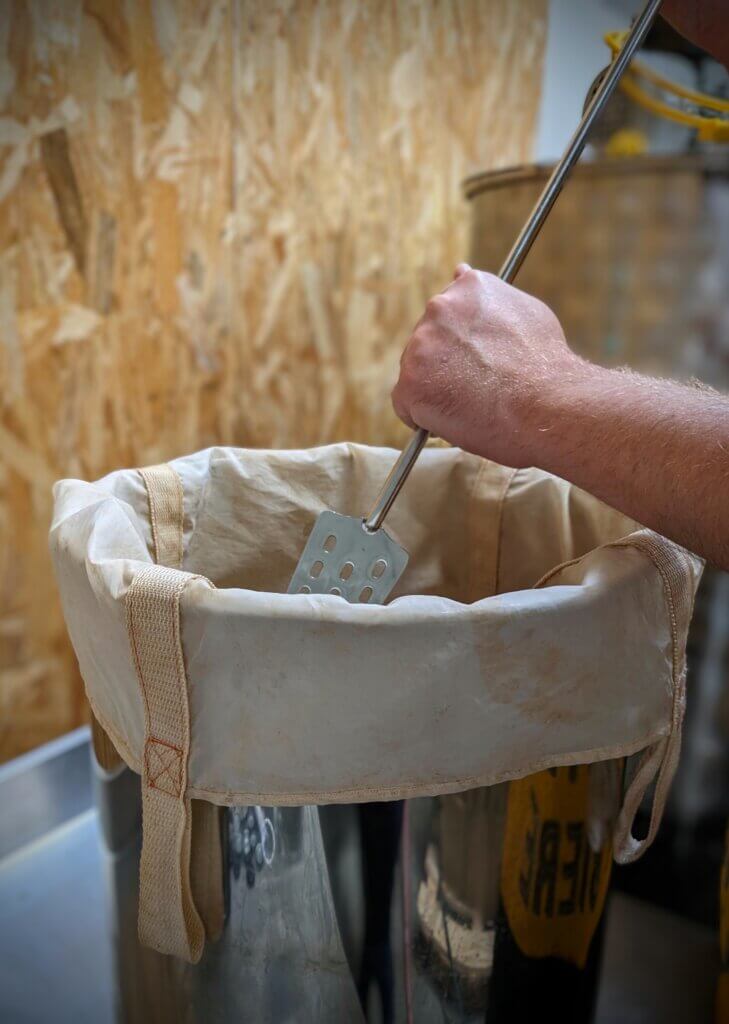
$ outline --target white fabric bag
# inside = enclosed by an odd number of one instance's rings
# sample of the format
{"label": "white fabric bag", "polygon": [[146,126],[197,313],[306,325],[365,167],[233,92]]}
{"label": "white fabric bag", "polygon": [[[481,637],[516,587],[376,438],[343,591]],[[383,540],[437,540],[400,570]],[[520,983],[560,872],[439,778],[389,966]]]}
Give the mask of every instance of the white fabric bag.
{"label": "white fabric bag", "polygon": [[[390,450],[340,444],[307,451],[211,449],[151,469],[118,471],[93,484],[68,479],[56,485],[51,545],[66,618],[94,714],[127,764],[143,776],[144,840],[140,925],[146,893],[156,923],[146,939],[159,948],[176,945],[164,936],[183,935],[173,950],[194,960],[203,942],[188,884],[191,798],[222,805],[347,802],[441,794],[491,784],[557,765],[594,762],[644,752],[626,795],[613,840],[616,859],[631,860],[652,840],[677,760],[684,703],[685,643],[701,561],[566,483],[536,470],[513,471],[452,449],[426,449],[390,515],[387,527],[410,552],[410,564],[388,606],[350,605],[336,596],[284,594],[314,519],[326,507],[351,515],[364,513],[397,454]],[[643,792],[657,775],[653,820],[646,840],[633,840],[630,829]]]}

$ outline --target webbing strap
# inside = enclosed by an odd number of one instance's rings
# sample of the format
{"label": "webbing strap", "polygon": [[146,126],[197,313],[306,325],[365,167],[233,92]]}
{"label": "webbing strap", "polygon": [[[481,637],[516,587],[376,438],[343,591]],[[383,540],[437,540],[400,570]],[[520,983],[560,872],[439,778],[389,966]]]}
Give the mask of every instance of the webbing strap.
{"label": "webbing strap", "polygon": [[196,963],[201,957],[205,936],[203,924],[194,904],[190,882],[191,808],[186,793],[190,736],[187,684],[180,640],[180,599],[186,586],[196,577],[168,567],[149,565],[136,574],[127,594],[127,625],[139,683],[144,699],[146,728],[142,785],[143,840],[140,866],[138,926],[141,943]]}
{"label": "webbing strap", "polygon": [[150,517],[153,539],[155,561],[160,565],[175,568],[181,568],[183,544],[183,489],[178,475],[168,464],[162,464],[138,470],[146,486],[149,501]]}
{"label": "webbing strap", "polygon": [[[669,733],[644,751],[637,769],[624,794],[613,832],[613,855],[617,863],[624,864],[635,860],[651,845],[661,821],[671,783],[679,760],[686,694],[685,640],[692,615],[694,587],[687,554],[657,534],[645,529],[622,539],[608,543],[604,547],[628,547],[640,551],[650,559],[662,580],[671,633],[672,665],[672,706]],[[655,780],[655,786],[652,800],[648,834],[641,839],[633,835],[633,826],[645,794]],[[579,562],[579,557],[552,570],[537,583],[536,587],[544,586],[569,565]]]}
{"label": "webbing strap", "polygon": [[[669,735],[646,750],[624,795],[621,809],[618,815],[613,834],[613,853],[617,863],[625,864],[635,860],[651,845],[660,824],[671,784],[679,760],[686,694],[685,639],[692,614],[694,589],[691,583],[688,559],[681,551],[658,535],[645,530],[609,546],[631,546],[640,550],[650,558],[662,579],[671,628],[673,701]],[[647,789],[655,779],[655,787],[652,800],[648,831],[645,837],[637,838],[633,833],[634,821]]]}
{"label": "webbing strap", "polygon": [[[204,578],[180,571],[183,549],[183,490],[178,476],[169,465],[161,465],[139,470],[147,490],[155,560],[159,563],[139,570],[128,591],[126,602],[128,634],[145,711],[145,738],[142,784],[142,845],[138,921],[140,942],[162,952],[196,963],[202,954],[206,932],[219,932],[221,903],[214,894],[220,889],[222,873],[211,883],[208,868],[218,866],[219,841],[215,833],[217,808],[206,808],[194,816],[191,801],[186,797],[190,734],[188,687],[180,631],[180,602],[185,589],[193,580]],[[193,826],[198,834],[193,842]],[[194,849],[196,864],[191,863]]]}

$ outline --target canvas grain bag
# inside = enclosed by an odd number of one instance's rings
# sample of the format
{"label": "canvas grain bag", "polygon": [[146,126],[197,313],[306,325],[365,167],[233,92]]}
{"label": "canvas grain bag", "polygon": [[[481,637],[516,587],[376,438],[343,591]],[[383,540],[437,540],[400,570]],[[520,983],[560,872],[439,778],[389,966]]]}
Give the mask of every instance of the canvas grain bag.
{"label": "canvas grain bag", "polygon": [[[222,805],[286,805],[366,801],[448,793],[528,775],[550,766],[605,761],[641,752],[614,828],[613,853],[621,863],[636,858],[654,837],[677,760],[684,707],[686,637],[702,562],[556,477],[534,470],[511,470],[452,449],[426,449],[388,520],[388,528],[411,553],[410,563],[388,606],[351,605],[337,597],[284,593],[314,520],[324,507],[355,515],[365,510],[396,456],[390,450],[343,444],[305,451],[210,449],[152,469],[115,472],[94,484],[69,479],[56,485],[51,544],[65,615],[95,717],[124,761],[143,777],[143,825],[139,921],[142,941],[195,962],[220,916],[210,886],[199,880],[216,874],[198,834],[214,832],[202,809]],[[632,836],[632,821],[646,789],[655,781],[650,830],[641,841]]]}

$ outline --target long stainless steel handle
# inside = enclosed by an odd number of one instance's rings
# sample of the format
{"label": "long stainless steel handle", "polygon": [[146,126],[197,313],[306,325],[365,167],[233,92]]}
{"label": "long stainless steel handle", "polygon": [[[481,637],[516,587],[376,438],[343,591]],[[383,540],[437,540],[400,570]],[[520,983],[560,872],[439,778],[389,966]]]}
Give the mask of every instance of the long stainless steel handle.
{"label": "long stainless steel handle", "polygon": [[[498,276],[507,283],[513,281],[557,198],[570,172],[579,159],[592,126],[603,110],[627,66],[647,34],[659,10],[662,0],[648,0],[644,9],[633,25],[621,49],[599,85],[567,147],[562,157],[550,176],[530,215],[501,267]],[[410,441],[397,459],[364,523],[367,529],[373,531],[380,527],[411,471],[429,436],[429,432],[419,427],[414,433]]]}

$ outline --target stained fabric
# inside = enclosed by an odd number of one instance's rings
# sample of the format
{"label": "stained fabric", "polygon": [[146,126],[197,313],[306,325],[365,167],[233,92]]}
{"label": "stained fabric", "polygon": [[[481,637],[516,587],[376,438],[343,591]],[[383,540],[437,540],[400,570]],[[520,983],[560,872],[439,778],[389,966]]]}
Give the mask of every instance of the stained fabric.
{"label": "stained fabric", "polygon": [[[179,592],[179,627],[190,714],[190,739],[185,795],[219,804],[299,804],[380,800],[452,792],[526,775],[551,766],[595,762],[643,751],[616,833],[614,849],[620,860],[637,856],[643,846],[630,838],[632,814],[647,785],[659,774],[657,821],[678,753],[683,704],[685,642],[701,561],[556,477],[534,470],[510,470],[453,449],[426,449],[388,519],[387,528],[410,552],[410,562],[388,606],[351,605],[332,595],[285,595],[286,587],[317,514],[327,507],[352,515],[365,513],[397,454],[389,450],[341,444],[304,451],[210,449],[169,463],[180,482],[183,518],[181,572],[191,577]],[[51,545],[67,623],[95,714],[125,761],[140,773],[144,766],[145,714],[127,629],[125,604],[136,579],[155,559],[155,536],[144,479],[137,470],[123,470],[94,483],[68,479],[56,485]]]}

